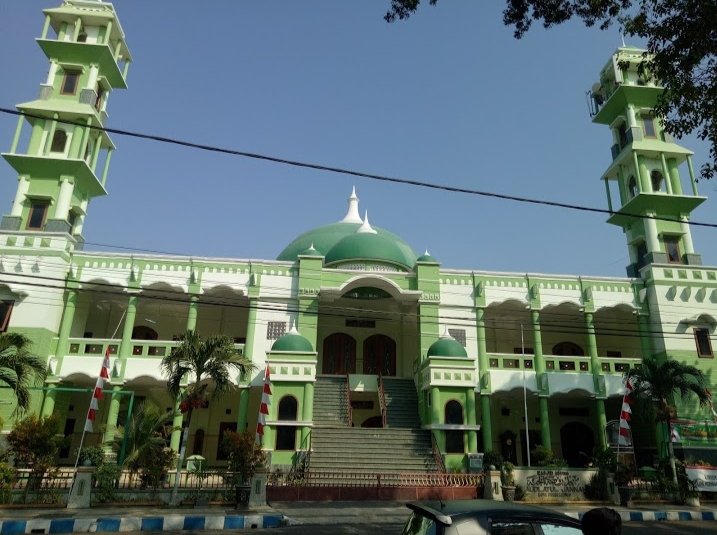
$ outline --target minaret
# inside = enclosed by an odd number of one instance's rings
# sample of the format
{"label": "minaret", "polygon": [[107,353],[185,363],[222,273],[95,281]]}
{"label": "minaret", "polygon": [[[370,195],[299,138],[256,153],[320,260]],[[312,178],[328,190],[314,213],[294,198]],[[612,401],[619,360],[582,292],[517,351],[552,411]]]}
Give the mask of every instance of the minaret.
{"label": "minaret", "polygon": [[[124,34],[112,5],[98,0],[64,0],[60,7],[44,10],[45,21],[41,36],[37,41],[50,63],[47,79],[40,87],[39,99],[16,106],[25,115],[19,118],[10,152],[2,155],[18,174],[19,181],[11,212],[3,217],[0,231],[33,231],[71,234],[81,247],[83,240],[81,234],[89,200],[106,194],[105,186],[110,159],[114,146],[107,133],[93,128],[105,126],[107,119],[107,102],[112,89],[126,87],[126,79],[131,57],[126,45]],[[24,124],[27,120],[31,129],[26,142],[21,142]]]}
{"label": "minaret", "polygon": [[[609,125],[613,135],[612,162],[601,177],[605,181],[609,210],[615,213],[609,217],[608,222],[621,227],[626,236],[631,262],[627,269],[629,276],[639,276],[641,268],[649,264],[676,264],[701,265],[701,258],[694,250],[688,222],[692,213],[706,198],[698,196],[692,160],[692,152],[675,143],[673,138],[663,130],[660,120],[652,114],[658,98],[664,90],[648,71],[640,72],[639,65],[644,61],[643,50],[630,47],[620,47],[600,73],[600,79],[589,92],[591,117],[595,123]],[[690,181],[690,194],[684,191],[679,167],[686,162]],[[619,191],[620,207],[613,207],[610,183],[615,182]]]}

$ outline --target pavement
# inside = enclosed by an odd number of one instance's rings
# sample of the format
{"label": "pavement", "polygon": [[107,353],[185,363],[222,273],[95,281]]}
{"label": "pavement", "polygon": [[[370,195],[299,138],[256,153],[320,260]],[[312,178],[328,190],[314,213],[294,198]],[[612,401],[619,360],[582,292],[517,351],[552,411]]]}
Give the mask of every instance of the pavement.
{"label": "pavement", "polygon": [[[404,522],[409,513],[403,502],[387,502],[368,501],[364,502],[274,502],[269,507],[250,510],[237,510],[230,507],[172,508],[147,506],[109,507],[95,507],[90,509],[70,510],[62,508],[39,508],[29,507],[0,509],[0,535],[149,531],[214,530],[252,528],[270,528],[285,525],[333,525],[373,523],[382,524],[392,524]],[[696,520],[717,521],[717,503],[711,503],[695,508],[660,503],[656,504],[641,504],[631,508],[614,506],[625,522],[656,521],[685,521]],[[597,505],[585,503],[560,505],[551,504],[542,506],[576,517]]]}

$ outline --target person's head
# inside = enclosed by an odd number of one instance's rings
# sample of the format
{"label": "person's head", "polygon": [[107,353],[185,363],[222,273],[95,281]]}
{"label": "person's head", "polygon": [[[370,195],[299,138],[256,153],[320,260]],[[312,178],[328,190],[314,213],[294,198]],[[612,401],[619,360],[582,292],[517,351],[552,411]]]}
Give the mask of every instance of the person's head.
{"label": "person's head", "polygon": [[612,509],[603,507],[589,510],[583,516],[581,522],[581,528],[584,535],[621,535],[622,520],[618,512]]}

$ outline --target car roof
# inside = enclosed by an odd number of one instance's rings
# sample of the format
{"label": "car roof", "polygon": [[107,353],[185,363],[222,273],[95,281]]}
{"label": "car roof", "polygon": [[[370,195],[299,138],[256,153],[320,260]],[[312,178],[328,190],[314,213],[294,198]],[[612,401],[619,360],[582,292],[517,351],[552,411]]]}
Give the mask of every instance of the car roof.
{"label": "car roof", "polygon": [[511,502],[487,500],[432,500],[434,501],[413,502],[406,504],[409,508],[445,525],[451,525],[455,519],[466,517],[509,517],[516,520],[523,519],[557,521],[570,523],[579,526],[579,521],[562,513],[545,508]]}

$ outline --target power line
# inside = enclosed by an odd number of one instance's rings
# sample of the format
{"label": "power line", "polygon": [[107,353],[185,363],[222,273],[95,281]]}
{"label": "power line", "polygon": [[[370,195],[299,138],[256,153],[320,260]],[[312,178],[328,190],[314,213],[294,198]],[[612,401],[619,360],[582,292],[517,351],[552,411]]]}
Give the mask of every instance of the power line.
{"label": "power line", "polygon": [[[58,118],[57,121],[61,123],[135,138],[155,141],[184,147],[266,161],[296,167],[341,174],[374,180],[458,193],[462,193],[523,203],[548,206],[586,212],[605,214],[611,216],[617,214],[640,219],[649,219],[673,222],[682,222],[678,219],[661,216],[652,216],[623,212],[615,212],[610,210],[573,204],[498,193],[446,185],[414,179],[375,174],[351,169],[305,162],[245,151],[186,141],[168,137],[94,125]],[[12,109],[0,107],[0,112],[13,115],[45,120],[46,117]],[[713,228],[717,228],[717,223],[686,221],[689,225]]]}

